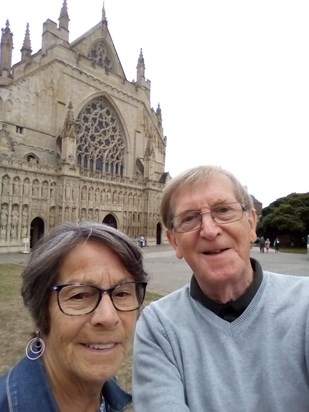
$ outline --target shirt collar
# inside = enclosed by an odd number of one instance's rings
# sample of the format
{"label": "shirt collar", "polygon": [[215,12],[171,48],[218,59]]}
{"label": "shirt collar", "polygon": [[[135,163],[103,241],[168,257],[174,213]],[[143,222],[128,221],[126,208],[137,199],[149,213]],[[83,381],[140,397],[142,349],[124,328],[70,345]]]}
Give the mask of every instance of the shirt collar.
{"label": "shirt collar", "polygon": [[190,286],[190,293],[191,297],[199,302],[204,306],[222,318],[230,322],[234,320],[243,313],[248,306],[255,295],[262,281],[263,275],[262,268],[258,261],[252,258],[250,258],[251,265],[253,270],[253,280],[249,286],[244,293],[244,294],[234,301],[228,302],[224,304],[215,301],[211,299],[204,294],[201,289],[194,275],[192,276]]}

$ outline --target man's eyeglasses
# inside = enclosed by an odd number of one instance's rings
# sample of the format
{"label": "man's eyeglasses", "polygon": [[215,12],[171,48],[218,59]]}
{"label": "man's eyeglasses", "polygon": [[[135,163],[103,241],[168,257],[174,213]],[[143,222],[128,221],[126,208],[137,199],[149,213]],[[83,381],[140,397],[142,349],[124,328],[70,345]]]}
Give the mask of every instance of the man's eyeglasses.
{"label": "man's eyeglasses", "polygon": [[215,222],[220,225],[235,222],[242,219],[244,210],[245,211],[245,207],[238,202],[231,203],[218,205],[204,212],[199,210],[193,210],[184,212],[174,217],[172,221],[173,228],[175,232],[182,233],[199,230],[202,225],[202,216],[209,213],[212,217]]}
{"label": "man's eyeglasses", "polygon": [[92,312],[96,309],[100,302],[104,293],[108,294],[115,309],[122,312],[127,312],[134,311],[140,308],[144,300],[146,290],[147,282],[141,281],[132,281],[119,284],[109,289],[102,289],[95,286],[83,284],[71,284],[55,285],[50,289],[57,292],[57,300],[60,310],[65,314],[71,316],[78,316],[90,314]]}

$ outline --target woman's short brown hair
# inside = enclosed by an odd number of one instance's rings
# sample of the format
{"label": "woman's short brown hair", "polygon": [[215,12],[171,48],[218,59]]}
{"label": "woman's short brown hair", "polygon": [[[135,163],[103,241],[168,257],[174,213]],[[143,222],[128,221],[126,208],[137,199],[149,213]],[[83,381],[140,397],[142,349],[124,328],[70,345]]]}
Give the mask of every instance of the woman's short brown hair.
{"label": "woman's short brown hair", "polygon": [[143,262],[143,255],[141,250],[132,239],[120,231],[109,226],[102,224],[90,222],[84,222],[79,224],[67,223],[61,224],[52,229],[42,238],[37,242],[31,252],[30,258],[25,269],[22,271],[22,285],[21,292],[24,303],[28,310],[38,329],[45,335],[49,333],[50,327],[49,302],[51,292],[50,289],[57,281],[60,266],[63,260],[72,249],[79,244],[90,240],[94,240],[111,249],[134,279],[145,281],[148,276],[144,269]]}

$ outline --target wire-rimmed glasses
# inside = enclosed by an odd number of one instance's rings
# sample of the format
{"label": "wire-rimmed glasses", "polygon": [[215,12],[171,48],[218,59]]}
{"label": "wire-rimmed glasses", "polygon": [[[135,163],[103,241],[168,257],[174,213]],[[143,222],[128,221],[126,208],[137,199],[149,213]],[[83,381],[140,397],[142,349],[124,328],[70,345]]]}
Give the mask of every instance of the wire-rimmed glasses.
{"label": "wire-rimmed glasses", "polygon": [[215,222],[220,225],[235,222],[242,219],[243,214],[246,209],[243,205],[238,202],[233,202],[231,203],[221,204],[209,209],[208,211],[194,210],[186,211],[174,217],[172,221],[172,225],[175,232],[182,233],[199,230],[202,225],[202,216],[209,213]]}
{"label": "wire-rimmed glasses", "polygon": [[147,282],[141,281],[128,281],[130,282],[125,282],[108,289],[103,289],[95,286],[84,284],[65,284],[52,286],[50,290],[57,292],[57,300],[59,308],[64,314],[71,316],[78,316],[90,314],[92,312],[96,309],[100,302],[104,293],[108,294],[115,309],[122,312],[127,312],[134,311],[140,308],[144,300],[146,290]]}

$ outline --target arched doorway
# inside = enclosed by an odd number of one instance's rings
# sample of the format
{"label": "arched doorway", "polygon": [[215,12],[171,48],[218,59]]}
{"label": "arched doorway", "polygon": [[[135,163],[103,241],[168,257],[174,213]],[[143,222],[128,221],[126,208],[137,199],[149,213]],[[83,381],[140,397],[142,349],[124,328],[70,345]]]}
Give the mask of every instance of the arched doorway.
{"label": "arched doorway", "polygon": [[32,248],[36,243],[44,234],[44,222],[41,218],[37,217],[36,218],[32,220],[30,227],[30,248]]}
{"label": "arched doorway", "polygon": [[110,226],[116,228],[117,230],[117,222],[115,218],[112,214],[109,214],[104,218],[102,223],[103,223]]}
{"label": "arched doorway", "polygon": [[156,235],[156,244],[159,245],[161,244],[161,239],[162,227],[160,221],[158,224],[157,222]]}

